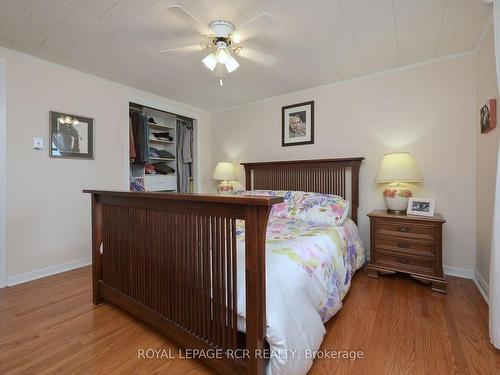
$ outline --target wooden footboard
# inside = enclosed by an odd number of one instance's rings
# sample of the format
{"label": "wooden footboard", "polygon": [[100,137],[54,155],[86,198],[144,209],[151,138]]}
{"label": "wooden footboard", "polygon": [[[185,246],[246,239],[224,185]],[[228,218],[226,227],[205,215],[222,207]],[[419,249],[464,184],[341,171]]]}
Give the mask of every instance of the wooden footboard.
{"label": "wooden footboard", "polygon": [[[117,305],[155,328],[185,348],[216,351],[222,357],[213,359],[199,358],[221,374],[263,374],[265,363],[261,356],[255,354],[264,349],[266,320],[265,267],[265,240],[268,217],[272,205],[284,201],[279,197],[261,197],[188,194],[93,191],[84,190],[92,195],[93,277],[93,300],[96,305],[105,300]],[[237,302],[236,223],[238,219],[245,221],[245,252],[246,334],[243,341],[237,330]],[[249,359],[232,359],[235,349],[248,349]]]}

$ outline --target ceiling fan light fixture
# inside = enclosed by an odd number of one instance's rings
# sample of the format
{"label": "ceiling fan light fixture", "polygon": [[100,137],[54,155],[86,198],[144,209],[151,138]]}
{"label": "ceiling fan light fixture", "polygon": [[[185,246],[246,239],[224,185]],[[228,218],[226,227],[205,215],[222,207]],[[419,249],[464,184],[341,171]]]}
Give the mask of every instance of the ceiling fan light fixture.
{"label": "ceiling fan light fixture", "polygon": [[218,62],[218,60],[214,53],[211,53],[205,57],[202,61],[205,66],[210,70],[213,71],[215,68]]}
{"label": "ceiling fan light fixture", "polygon": [[223,48],[218,48],[218,50],[216,52],[216,57],[218,62],[222,64],[226,64],[231,56],[230,55],[227,51],[225,47]]}
{"label": "ceiling fan light fixture", "polygon": [[[210,53],[201,60],[208,70],[213,72],[213,76],[220,78],[238,69],[240,64],[233,56],[233,53],[241,57],[263,65],[272,66],[277,63],[277,58],[271,55],[248,49],[244,50],[240,43],[248,37],[247,32],[248,26],[257,21],[272,21],[272,17],[269,13],[265,12],[259,14],[242,24],[237,31],[233,23],[227,21],[218,19],[211,22],[208,27],[181,5],[170,5],[166,9],[182,20],[188,25],[197,30],[198,33],[211,39],[207,44],[199,44],[182,47],[170,48],[159,52],[162,53],[200,51],[210,49]],[[222,79],[219,83],[222,85]]]}
{"label": "ceiling fan light fixture", "polygon": [[241,42],[241,36],[238,34],[232,34],[231,37],[231,41],[236,44],[242,43]]}
{"label": "ceiling fan light fixture", "polygon": [[237,61],[233,56],[229,56],[229,58],[225,66],[229,74],[230,73],[234,71],[239,68],[239,64]]}

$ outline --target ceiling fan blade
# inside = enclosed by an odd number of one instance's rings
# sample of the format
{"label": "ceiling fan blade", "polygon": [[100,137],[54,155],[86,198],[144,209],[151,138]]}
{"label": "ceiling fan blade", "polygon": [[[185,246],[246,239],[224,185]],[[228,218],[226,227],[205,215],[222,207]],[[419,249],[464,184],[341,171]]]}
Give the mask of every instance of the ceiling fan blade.
{"label": "ceiling fan blade", "polygon": [[253,35],[260,34],[273,23],[273,19],[270,13],[264,12],[256,16],[239,26],[233,34],[233,38],[237,44],[242,40],[247,39]]}
{"label": "ceiling fan blade", "polygon": [[169,53],[181,53],[196,52],[206,50],[208,50],[209,47],[205,45],[195,44],[196,45],[192,45],[180,47],[171,48],[163,50],[159,52],[160,54]]}
{"label": "ceiling fan blade", "polygon": [[279,60],[278,58],[272,55],[268,54],[252,49],[244,47],[246,48],[241,48],[236,50],[236,54],[241,57],[253,62],[268,66],[273,66],[277,64]]}
{"label": "ceiling fan blade", "polygon": [[210,35],[211,32],[209,28],[205,25],[198,19],[183,7],[180,5],[171,5],[167,7],[168,12],[169,11],[188,25],[189,25],[198,31],[201,35]]}

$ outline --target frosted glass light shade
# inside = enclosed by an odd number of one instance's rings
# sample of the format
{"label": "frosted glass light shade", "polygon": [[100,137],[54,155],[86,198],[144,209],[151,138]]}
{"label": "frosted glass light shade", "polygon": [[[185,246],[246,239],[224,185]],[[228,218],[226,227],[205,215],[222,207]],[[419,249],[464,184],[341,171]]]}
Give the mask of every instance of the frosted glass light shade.
{"label": "frosted glass light shade", "polygon": [[226,64],[229,59],[230,55],[229,54],[226,50],[225,48],[218,48],[218,49],[215,53],[216,58],[218,62],[222,64]]}
{"label": "frosted glass light shade", "polygon": [[210,53],[209,55],[205,57],[202,61],[205,66],[210,70],[213,71],[215,68],[218,62],[216,56],[215,57],[214,53]]}
{"label": "frosted glass light shade", "polygon": [[389,153],[384,155],[378,174],[376,178],[376,182],[381,183],[404,182],[421,182],[423,179],[419,171],[415,160],[412,154],[408,152],[402,152],[398,153]]}
{"label": "frosted glass light shade", "polygon": [[234,167],[232,163],[226,162],[218,162],[212,176],[214,180],[225,181],[231,180],[235,180],[236,178]]}
{"label": "frosted glass light shade", "polygon": [[225,66],[228,72],[229,73],[230,73],[236,70],[239,66],[239,64],[233,56],[229,56],[229,58]]}

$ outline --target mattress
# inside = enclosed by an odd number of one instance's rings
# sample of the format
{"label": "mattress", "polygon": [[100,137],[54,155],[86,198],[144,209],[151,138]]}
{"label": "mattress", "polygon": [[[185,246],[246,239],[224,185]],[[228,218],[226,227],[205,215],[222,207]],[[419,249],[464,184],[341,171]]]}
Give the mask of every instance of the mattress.
{"label": "mattress", "polygon": [[[349,289],[354,272],[362,266],[365,260],[365,251],[356,224],[348,218],[340,227],[271,216],[268,224],[266,238],[266,337],[271,350],[266,371],[268,375],[284,374],[289,375],[305,375],[312,365],[312,358],[306,357],[307,351],[318,351],[325,332],[324,323],[341,309],[343,300]],[[244,277],[245,273],[244,232],[244,223],[239,221],[237,230],[238,294],[238,330],[245,332],[245,296]]]}

